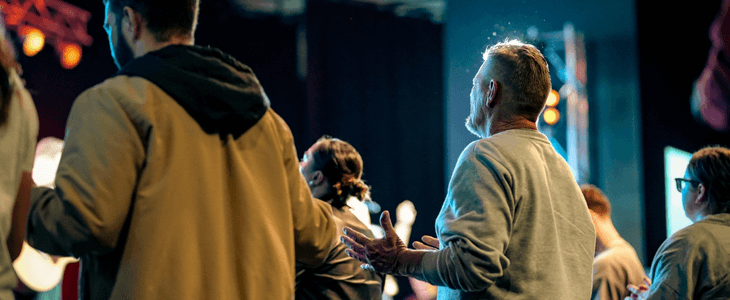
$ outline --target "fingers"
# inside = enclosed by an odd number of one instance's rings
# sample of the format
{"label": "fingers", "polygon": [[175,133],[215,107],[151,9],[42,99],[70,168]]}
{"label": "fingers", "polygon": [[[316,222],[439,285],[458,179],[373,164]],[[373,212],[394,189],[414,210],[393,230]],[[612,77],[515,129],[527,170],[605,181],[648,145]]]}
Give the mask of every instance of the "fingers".
{"label": "fingers", "polygon": [[367,264],[362,264],[360,267],[365,270],[376,272],[376,270],[371,266],[373,265]]}
{"label": "fingers", "polygon": [[348,237],[353,241],[361,245],[364,244],[368,244],[372,242],[372,240],[366,236],[349,227],[345,227],[344,226],[343,231],[347,237]]}
{"label": "fingers", "polygon": [[390,218],[389,211],[385,210],[381,215],[380,220],[381,227],[383,228],[386,233],[386,235],[390,232],[395,233],[395,231]]}
{"label": "fingers", "polygon": [[422,250],[437,250],[437,248],[425,244],[418,241],[416,241],[412,243],[412,246],[415,248],[413,249]]}
{"label": "fingers", "polygon": [[643,284],[639,286],[631,284],[629,284],[628,286],[627,284],[627,289],[632,293],[630,299],[642,299],[643,296],[644,298],[644,293],[648,291],[648,287],[647,286]]}
{"label": "fingers", "polygon": [[647,277],[645,276],[643,279],[644,284],[648,287],[649,286],[651,286],[651,280]]}
{"label": "fingers", "polygon": [[425,235],[420,239],[424,242],[424,243],[430,246],[438,249],[439,247],[439,240],[436,238],[431,236]]}
{"label": "fingers", "polygon": [[351,249],[347,248],[349,249],[345,249],[345,252],[348,256],[366,264],[368,263],[367,258],[363,255],[356,252]]}
{"label": "fingers", "polygon": [[355,241],[351,238],[348,236],[341,236],[340,239],[343,244],[344,244],[355,253],[362,255],[365,255],[366,253],[365,247],[361,244]]}
{"label": "fingers", "polygon": [[[637,294],[639,293],[639,289],[638,286],[632,284],[628,284],[627,287],[628,290],[633,294]],[[633,295],[632,296],[633,298]]]}

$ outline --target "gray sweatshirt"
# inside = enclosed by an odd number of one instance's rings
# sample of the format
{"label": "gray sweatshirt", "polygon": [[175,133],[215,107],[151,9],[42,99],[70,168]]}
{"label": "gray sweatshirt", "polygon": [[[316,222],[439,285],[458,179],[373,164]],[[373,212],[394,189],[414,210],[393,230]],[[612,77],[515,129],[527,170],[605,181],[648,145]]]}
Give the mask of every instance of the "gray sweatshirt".
{"label": "gray sweatshirt", "polygon": [[651,265],[652,283],[646,300],[665,299],[730,299],[730,214],[720,213],[708,217],[685,228],[680,230],[667,239],[659,248]]}
{"label": "gray sweatshirt", "polygon": [[584,199],[566,161],[558,154],[545,136],[536,130],[521,129],[505,131],[488,138],[473,142],[462,152],[451,179],[447,196],[436,222],[436,230],[440,243],[440,250],[426,254],[421,265],[423,273],[415,276],[439,287],[438,299],[589,299],[591,295],[592,270],[595,242],[595,231]]}

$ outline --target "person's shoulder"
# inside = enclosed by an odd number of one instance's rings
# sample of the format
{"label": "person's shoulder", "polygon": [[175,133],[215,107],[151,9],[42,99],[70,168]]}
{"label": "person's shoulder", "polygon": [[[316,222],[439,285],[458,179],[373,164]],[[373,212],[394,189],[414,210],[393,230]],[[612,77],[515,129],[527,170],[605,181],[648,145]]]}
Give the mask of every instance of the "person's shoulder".
{"label": "person's shoulder", "polygon": [[103,81],[89,88],[83,92],[77,97],[76,101],[89,101],[108,100],[108,98],[119,99],[127,98],[130,99],[139,99],[139,97],[135,97],[135,94],[140,94],[139,90],[146,90],[151,83],[151,82],[139,77],[130,77],[122,75],[118,75],[106,79]]}
{"label": "person's shoulder", "polygon": [[713,237],[710,226],[705,222],[700,221],[690,225],[676,232],[667,238],[662,244],[657,252],[666,252],[678,249],[684,249],[684,251],[689,251],[696,248],[704,248],[709,243],[713,243]]}
{"label": "person's shoulder", "polygon": [[638,257],[634,249],[630,244],[626,243],[627,244],[620,244],[610,248],[596,257],[593,264],[606,267],[610,267],[616,269],[620,268],[617,266],[627,265],[635,261],[640,264]]}

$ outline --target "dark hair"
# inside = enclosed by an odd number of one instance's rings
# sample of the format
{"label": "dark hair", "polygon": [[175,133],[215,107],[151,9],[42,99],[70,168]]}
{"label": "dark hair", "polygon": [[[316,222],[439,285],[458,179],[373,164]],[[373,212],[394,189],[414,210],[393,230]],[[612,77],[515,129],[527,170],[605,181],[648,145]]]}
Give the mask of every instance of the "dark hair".
{"label": "dark hair", "polygon": [[360,155],[353,146],[346,142],[338,139],[327,136],[324,136],[317,140],[316,147],[312,148],[313,169],[321,171],[331,185],[332,195],[326,195],[333,198],[332,204],[336,209],[346,205],[346,201],[349,196],[354,196],[361,201],[369,198],[370,187],[365,184],[361,179],[363,167],[363,162]]}
{"label": "dark hair", "polygon": [[687,167],[690,178],[699,181],[705,186],[708,197],[710,211],[706,212],[709,214],[726,213],[730,213],[730,149],[718,146],[709,146],[694,152]]}
{"label": "dark hair", "polygon": [[4,29],[4,22],[0,22],[0,48],[0,126],[4,125],[7,121],[8,115],[8,110],[12,97],[13,92],[10,77],[12,70],[16,70],[20,74],[20,66],[16,60],[15,51],[13,46],[9,40],[9,38]]}
{"label": "dark hair", "polygon": [[588,208],[593,212],[603,217],[610,217],[611,211],[611,205],[608,199],[605,195],[599,188],[594,185],[588,184],[584,184],[580,186],[580,187],[587,204]]}
{"label": "dark hair", "polygon": [[103,0],[104,4],[109,3],[110,11],[120,20],[123,15],[123,9],[128,6],[140,14],[146,23],[147,28],[151,31],[159,42],[166,42],[175,36],[188,36],[192,39],[197,23],[199,8],[199,0]]}

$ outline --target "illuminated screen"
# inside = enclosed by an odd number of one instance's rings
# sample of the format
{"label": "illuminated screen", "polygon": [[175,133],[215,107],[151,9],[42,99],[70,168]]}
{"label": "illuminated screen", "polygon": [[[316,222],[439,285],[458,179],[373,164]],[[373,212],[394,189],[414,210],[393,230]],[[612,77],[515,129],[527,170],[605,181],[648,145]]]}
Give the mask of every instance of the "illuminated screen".
{"label": "illuminated screen", "polygon": [[671,147],[665,147],[664,151],[665,173],[666,219],[667,236],[669,237],[677,231],[693,223],[686,216],[683,207],[681,193],[677,191],[674,178],[683,177],[688,163],[691,157],[691,153]]}

